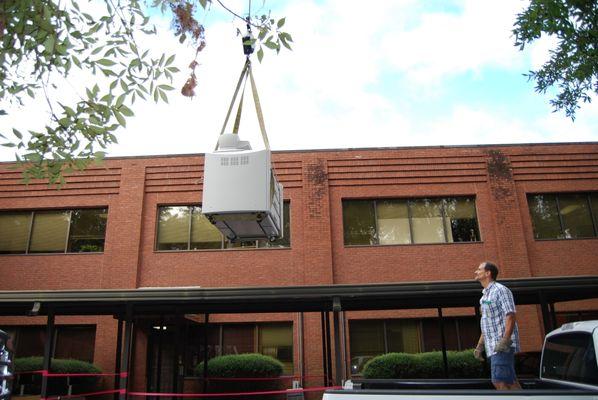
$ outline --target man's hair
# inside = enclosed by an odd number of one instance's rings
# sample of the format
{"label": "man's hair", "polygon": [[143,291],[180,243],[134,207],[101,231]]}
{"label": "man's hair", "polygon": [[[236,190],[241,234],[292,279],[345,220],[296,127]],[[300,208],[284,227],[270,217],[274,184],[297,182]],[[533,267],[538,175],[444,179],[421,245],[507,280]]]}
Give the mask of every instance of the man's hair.
{"label": "man's hair", "polygon": [[499,272],[498,267],[494,264],[490,262],[486,261],[484,264],[484,267],[485,271],[489,271],[491,274],[491,276],[492,280],[496,280]]}

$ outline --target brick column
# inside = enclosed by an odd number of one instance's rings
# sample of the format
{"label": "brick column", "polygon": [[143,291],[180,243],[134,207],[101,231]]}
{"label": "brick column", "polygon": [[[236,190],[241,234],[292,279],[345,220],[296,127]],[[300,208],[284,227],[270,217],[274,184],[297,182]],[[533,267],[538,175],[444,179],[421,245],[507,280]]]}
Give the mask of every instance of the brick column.
{"label": "brick column", "polygon": [[121,173],[120,191],[117,200],[110,203],[107,231],[106,236],[107,240],[104,258],[104,268],[102,276],[101,288],[136,288],[140,256],[140,247],[142,223],[142,216],[144,195],[145,167],[136,163],[124,164]]}
{"label": "brick column", "polygon": [[314,157],[305,159],[303,163],[303,188],[304,208],[303,212],[304,266],[304,283],[308,285],[315,284],[329,284],[333,283],[331,230],[330,225],[330,204],[327,169],[327,163],[325,159]]}
{"label": "brick column", "polygon": [[[303,284],[307,285],[332,284],[333,280],[332,244],[330,222],[330,203],[328,182],[327,165],[326,159],[318,158],[318,153],[303,159],[302,172],[303,188],[302,192],[303,202],[303,246],[304,251],[303,274]],[[322,337],[319,313],[305,313],[304,318],[304,367],[307,375],[322,375]],[[309,381],[321,384],[321,379]]]}
{"label": "brick column", "polygon": [[[500,272],[498,280],[502,278],[523,278],[532,276],[531,266],[528,257],[527,244],[521,218],[520,205],[517,197],[516,186],[513,179],[511,166],[507,155],[499,150],[488,150],[487,157],[488,180],[490,191],[490,205],[492,212],[494,226],[497,260]],[[518,314],[522,351],[536,350],[541,347],[542,330],[541,325],[541,316],[535,306],[518,306]]]}

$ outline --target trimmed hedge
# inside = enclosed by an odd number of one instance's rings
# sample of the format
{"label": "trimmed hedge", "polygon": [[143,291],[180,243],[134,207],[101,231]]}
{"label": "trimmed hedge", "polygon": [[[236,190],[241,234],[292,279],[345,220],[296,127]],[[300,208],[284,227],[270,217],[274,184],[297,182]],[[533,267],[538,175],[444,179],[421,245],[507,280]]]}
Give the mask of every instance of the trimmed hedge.
{"label": "trimmed hedge", "polygon": [[[208,376],[214,378],[275,378],[280,376],[283,371],[283,364],[278,360],[269,356],[255,353],[247,353],[249,354],[228,355],[216,357],[208,361]],[[254,381],[232,380],[221,380],[217,379],[208,381],[209,392],[225,392],[258,391],[277,390],[282,388],[279,380],[258,380]],[[203,375],[204,364],[202,362],[195,367],[195,373],[199,376]]]}
{"label": "trimmed hedge", "polygon": [[[283,371],[283,364],[275,358],[255,353],[249,353],[247,354],[229,355],[221,356],[213,358],[208,361],[208,376],[213,377],[229,378],[232,377],[277,377],[281,375]],[[199,375],[203,375],[203,361],[195,367],[195,372]]]}
{"label": "trimmed hedge", "polygon": [[[390,353],[378,356],[368,361],[364,367],[363,373],[363,377],[367,379],[439,379],[444,378],[444,368],[442,351],[413,354],[405,353]],[[474,358],[472,349],[464,351],[447,351],[447,357],[449,373],[449,378],[461,378],[465,379],[482,378],[488,378],[488,372],[483,363]]]}
{"label": "trimmed hedge", "polygon": [[[101,369],[94,365],[84,361],[72,359],[52,359],[50,370],[51,373],[102,373]],[[22,358],[15,358],[13,364],[15,373],[33,371],[39,371],[43,369],[43,357],[26,357]],[[74,377],[70,378],[70,382],[73,387],[74,393],[82,393],[94,387],[99,381],[100,376],[93,376],[89,377]],[[26,393],[38,394],[41,389],[41,374],[24,374],[19,376],[19,380],[18,384],[26,384]],[[68,387],[66,377],[50,377],[48,381],[48,386],[50,394],[66,394]]]}

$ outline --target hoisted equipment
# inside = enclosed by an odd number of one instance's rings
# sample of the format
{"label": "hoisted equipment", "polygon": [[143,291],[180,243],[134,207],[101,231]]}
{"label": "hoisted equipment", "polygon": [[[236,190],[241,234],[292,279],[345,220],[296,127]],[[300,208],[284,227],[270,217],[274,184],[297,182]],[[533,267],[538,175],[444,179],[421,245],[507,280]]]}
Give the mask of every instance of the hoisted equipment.
{"label": "hoisted equipment", "polygon": [[[205,155],[202,212],[221,232],[225,237],[232,241],[267,239],[272,241],[283,236],[283,189],[272,168],[270,147],[266,133],[260,104],[248,54],[240,77],[214,151]],[[238,133],[241,115],[246,78],[249,78],[256,111],[260,128],[265,145],[265,150],[252,150],[250,142],[240,140]],[[232,133],[224,133],[237,96],[242,84],[243,88]]]}

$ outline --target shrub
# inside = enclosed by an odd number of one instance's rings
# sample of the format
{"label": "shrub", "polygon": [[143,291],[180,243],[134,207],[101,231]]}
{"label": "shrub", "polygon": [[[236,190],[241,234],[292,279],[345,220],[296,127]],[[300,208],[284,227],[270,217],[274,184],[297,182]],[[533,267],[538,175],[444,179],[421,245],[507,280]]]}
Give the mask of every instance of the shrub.
{"label": "shrub", "polygon": [[[72,359],[52,359],[51,363],[50,372],[63,374],[70,373],[101,373],[101,370],[96,366],[90,363],[84,361]],[[43,357],[25,357],[14,359],[14,371],[17,373],[31,371],[39,371],[43,369]],[[81,393],[95,386],[99,380],[99,376],[93,376],[89,377],[74,377],[70,378],[70,383],[73,387],[73,393]],[[19,376],[19,383],[27,385],[27,393],[39,393],[41,389],[41,374],[34,375],[24,374]],[[48,381],[48,389],[51,394],[66,394],[68,387],[66,377],[50,377]]]}
{"label": "shrub", "polygon": [[[281,375],[283,371],[283,364],[279,361],[271,357],[253,353],[248,354],[230,355],[216,357],[208,361],[208,376],[215,378],[275,378]],[[208,386],[210,392],[217,392],[230,391],[228,392],[251,391],[276,390],[281,388],[279,380],[261,380],[251,381],[215,379],[217,380],[210,380]],[[196,374],[200,376],[203,374],[203,362],[194,367]]]}
{"label": "shrub", "polygon": [[[444,378],[444,368],[442,352],[437,351],[417,354],[399,353],[390,353],[379,356],[372,359],[365,365],[363,372],[364,378],[371,379],[437,379]],[[447,351],[447,357],[449,372],[449,378],[480,378],[487,377],[484,364],[474,358],[472,350],[461,351],[461,352]]]}
{"label": "shrub", "polygon": [[[208,361],[208,375],[211,377],[220,377],[224,378],[237,377],[277,377],[281,375],[283,370],[283,364],[279,361],[271,357],[260,354],[250,353],[251,354],[228,355],[216,357]],[[196,366],[195,372],[200,376],[203,372],[203,362]]]}

